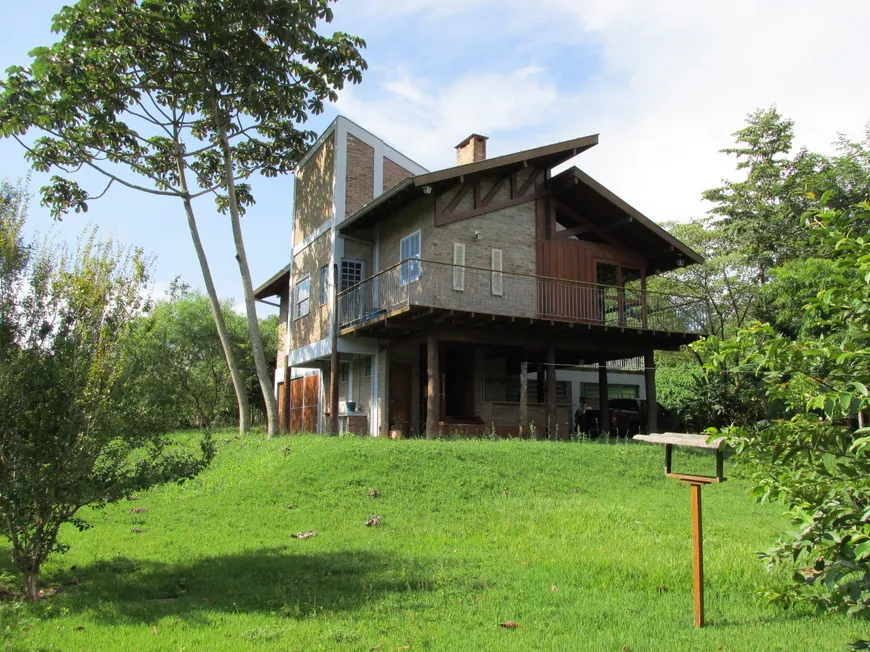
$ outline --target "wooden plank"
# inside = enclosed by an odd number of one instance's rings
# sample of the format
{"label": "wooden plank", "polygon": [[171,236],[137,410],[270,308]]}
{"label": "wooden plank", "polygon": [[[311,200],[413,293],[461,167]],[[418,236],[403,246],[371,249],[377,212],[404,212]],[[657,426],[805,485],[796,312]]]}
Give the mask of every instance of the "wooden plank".
{"label": "wooden plank", "polygon": [[708,443],[707,436],[698,434],[680,433],[655,433],[644,435],[640,434],[633,437],[633,439],[642,442],[656,444],[669,444],[677,446],[717,450],[723,448],[726,444],[726,437],[720,437]]}

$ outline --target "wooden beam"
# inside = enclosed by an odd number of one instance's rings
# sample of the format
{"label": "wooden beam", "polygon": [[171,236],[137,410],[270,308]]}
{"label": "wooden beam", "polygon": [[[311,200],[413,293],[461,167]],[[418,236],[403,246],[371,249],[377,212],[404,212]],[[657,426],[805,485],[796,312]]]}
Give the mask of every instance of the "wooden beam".
{"label": "wooden beam", "polygon": [[599,436],[610,434],[609,396],[608,395],[608,377],[606,361],[598,363],[599,383]]}
{"label": "wooden beam", "polygon": [[426,439],[436,438],[439,433],[440,409],[440,386],[439,353],[438,339],[434,332],[430,332],[427,336],[427,388]]}
{"label": "wooden beam", "polygon": [[465,196],[467,195],[473,184],[465,183],[459,190],[447,206],[442,209],[440,213],[442,215],[452,213]]}
{"label": "wooden beam", "polygon": [[654,352],[650,350],[644,354],[644,367],[647,413],[646,426],[647,434],[652,434],[658,432],[658,411],[656,391],[655,366]]}
{"label": "wooden beam", "polygon": [[511,175],[509,175],[498,179],[493,186],[483,199],[480,205],[485,206],[489,204],[498,193],[505,184],[505,183],[511,179]]}
{"label": "wooden beam", "polygon": [[529,176],[520,188],[519,187],[518,196],[522,196],[526,195],[528,191],[536,181],[536,180],[540,172],[536,169],[533,169]]}
{"label": "wooden beam", "polygon": [[458,213],[442,213],[436,217],[436,226],[441,226],[489,213],[495,211],[529,202],[548,195],[548,191],[531,193],[498,203],[491,203],[478,208]]}
{"label": "wooden beam", "polygon": [[597,235],[611,244],[624,249],[625,244],[618,239],[607,233],[608,232],[592,222],[589,218],[573,208],[561,202],[555,202],[558,211],[560,210],[576,221],[581,223],[581,225],[587,227],[588,231]]}
{"label": "wooden beam", "polygon": [[546,399],[547,423],[547,435],[550,440],[558,440],[558,422],[556,392],[556,369],[555,365],[556,361],[554,344],[550,344],[547,348],[546,359],[547,357],[547,376]]}
{"label": "wooden beam", "polygon": [[520,385],[520,418],[519,435],[522,440],[528,437],[528,362],[522,360],[521,364]]}

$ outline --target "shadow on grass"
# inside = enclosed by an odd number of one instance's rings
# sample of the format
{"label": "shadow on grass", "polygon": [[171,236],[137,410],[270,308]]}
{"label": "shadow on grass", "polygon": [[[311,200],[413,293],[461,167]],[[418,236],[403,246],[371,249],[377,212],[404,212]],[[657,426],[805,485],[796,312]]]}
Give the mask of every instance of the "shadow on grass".
{"label": "shadow on grass", "polygon": [[191,563],[171,564],[122,558],[104,561],[53,576],[49,581],[63,585],[61,593],[34,606],[48,617],[58,615],[58,611],[87,611],[98,618],[150,621],[169,615],[184,619],[207,618],[216,612],[243,613],[259,612],[280,614],[289,618],[303,619],[329,612],[352,611],[392,593],[414,593],[428,590],[432,583],[421,573],[409,572],[407,568],[393,568],[387,558],[367,551],[307,553],[287,548],[270,548],[236,554],[202,558]]}

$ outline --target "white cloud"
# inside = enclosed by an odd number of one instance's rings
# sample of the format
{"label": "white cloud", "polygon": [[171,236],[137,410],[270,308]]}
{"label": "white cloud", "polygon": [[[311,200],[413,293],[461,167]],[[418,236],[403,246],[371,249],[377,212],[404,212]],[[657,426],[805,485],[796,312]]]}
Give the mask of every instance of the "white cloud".
{"label": "white cloud", "polygon": [[[870,3],[854,1],[820,3],[809,0],[734,0],[727,2],[616,0],[537,0],[533,7],[520,0],[405,0],[365,0],[365,5],[353,4],[363,32],[366,18],[377,21],[378,11],[388,12],[390,32],[399,34],[407,20],[419,31],[407,46],[414,55],[388,74],[381,93],[371,98],[366,87],[343,92],[337,108],[431,168],[450,164],[453,144],[472,131],[491,136],[490,153],[500,153],[600,131],[600,145],[574,161],[653,219],[684,219],[704,212],[699,193],[733,174],[733,162],[716,151],[732,142],[731,133],[742,126],[746,113],[776,103],[782,113],[796,121],[797,144],[826,152],[840,130],[858,138],[870,116],[870,93],[859,73],[865,59],[864,27],[870,20]],[[544,62],[506,70],[489,56],[483,65],[474,41],[451,37],[455,25],[465,25],[474,12],[492,12],[493,20],[481,24],[481,29],[498,31],[512,52],[539,52]],[[589,60],[570,61],[572,56],[587,56],[590,47],[598,54],[594,75],[582,75],[575,85],[569,81],[571,68],[589,69]],[[438,69],[439,54],[450,52],[450,63]],[[412,61],[426,61],[427,79],[420,70]],[[458,50],[467,65],[454,66]]]}

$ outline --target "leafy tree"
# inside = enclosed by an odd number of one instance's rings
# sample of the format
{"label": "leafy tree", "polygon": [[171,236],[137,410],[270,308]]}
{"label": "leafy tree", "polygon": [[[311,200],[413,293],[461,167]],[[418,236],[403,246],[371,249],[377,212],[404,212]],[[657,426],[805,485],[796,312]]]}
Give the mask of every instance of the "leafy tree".
{"label": "leafy tree", "polygon": [[807,601],[833,608],[846,608],[852,613],[870,612],[870,429],[863,427],[863,416],[870,404],[870,335],[867,318],[870,313],[870,241],[865,237],[870,227],[870,205],[865,203],[852,212],[827,207],[831,195],[825,195],[810,222],[819,256],[832,260],[837,270],[826,288],[805,304],[811,320],[796,339],[776,330],[772,325],[757,323],[718,343],[708,365],[714,373],[726,369],[757,378],[763,385],[768,402],[780,402],[788,411],[786,418],[725,430],[738,449],[739,457],[753,473],[756,497],[762,501],[779,500],[787,504],[798,530],[783,537],[766,556],[772,566],[785,566],[794,570],[792,585],[768,589],[768,598],[788,604]]}
{"label": "leafy tree", "polygon": [[24,595],[31,600],[38,596],[37,583],[41,567],[51,553],[66,549],[57,539],[59,528],[66,523],[88,527],[77,514],[84,505],[101,506],[158,483],[190,478],[207,465],[214,453],[208,437],[203,440],[199,454],[172,449],[161,433],[160,410],[154,409],[139,363],[128,344],[132,322],[147,305],[143,298],[148,276],[148,261],[140,250],[126,251],[111,243],[98,241],[94,229],[82,237],[74,253],[25,242],[21,232],[23,221],[20,200],[9,201],[8,187],[0,211],[0,230],[2,234],[0,299],[3,337],[0,343],[0,504],[0,531],[12,543],[12,561],[23,574]]}
{"label": "leafy tree", "polygon": [[[253,199],[247,179],[257,172],[269,176],[290,172],[316,135],[296,128],[312,113],[322,112],[324,101],[334,101],[346,81],[358,82],[366,65],[359,52],[364,41],[340,32],[328,37],[316,31],[320,23],[332,21],[331,0],[221,0],[205,3],[195,0],[83,0],[56,15],[53,28],[63,35],[59,42],[48,48],[37,48],[30,68],[13,68],[1,88],[0,123],[4,135],[19,138],[31,129],[41,135],[28,148],[28,156],[36,169],[58,172],[43,192],[43,200],[58,213],[85,209],[93,196],[71,177],[83,165],[104,175],[112,183],[182,200],[228,361],[233,369],[230,336],[220,322],[220,309],[196,230],[192,201],[198,197],[215,194],[219,211],[229,213],[244,295],[253,356],[265,398],[270,434],[277,433],[277,407],[258,323],[240,218]],[[242,378],[234,371],[234,381],[242,412]]]}
{"label": "leafy tree", "polygon": [[766,270],[795,256],[795,245],[806,240],[804,226],[801,221],[802,209],[795,210],[796,182],[792,161],[788,158],[794,139],[793,122],[781,116],[775,107],[764,110],[759,109],[747,117],[747,125],[735,133],[736,146],[723,149],[723,153],[734,155],[737,159],[737,170],[745,173],[745,178],[738,181],[725,181],[723,186],[703,192],[703,197],[714,204],[710,212],[720,223],[734,250],[741,252],[757,271],[757,283],[766,283]]}
{"label": "leafy tree", "polygon": [[756,314],[759,321],[770,323],[778,331],[792,337],[801,337],[805,339],[821,334],[820,325],[805,309],[807,302],[815,297],[819,291],[835,281],[838,273],[836,263],[830,260],[817,258],[809,258],[788,262],[776,268],[771,269],[771,281],[760,290],[761,300]]}
{"label": "leafy tree", "polygon": [[648,286],[650,290],[672,294],[685,294],[703,298],[709,310],[709,326],[711,334],[722,336],[747,322],[752,317],[757,289],[747,270],[745,256],[731,248],[728,234],[722,227],[704,220],[697,220],[687,223],[671,223],[665,225],[671,233],[703,256],[706,261],[700,265],[691,265],[660,276],[648,278]]}
{"label": "leafy tree", "polygon": [[[211,317],[208,298],[177,280],[171,285],[169,298],[158,302],[148,314],[138,318],[135,330],[135,355],[141,359],[152,396],[161,398],[158,402],[176,427],[210,427],[232,420],[233,384],[224,359],[222,347]],[[262,395],[252,355],[246,319],[233,310],[228,300],[222,306],[235,355],[252,405],[262,404]],[[277,328],[274,317],[263,322],[264,346],[267,355],[273,360],[276,355],[277,335],[269,330]]]}

